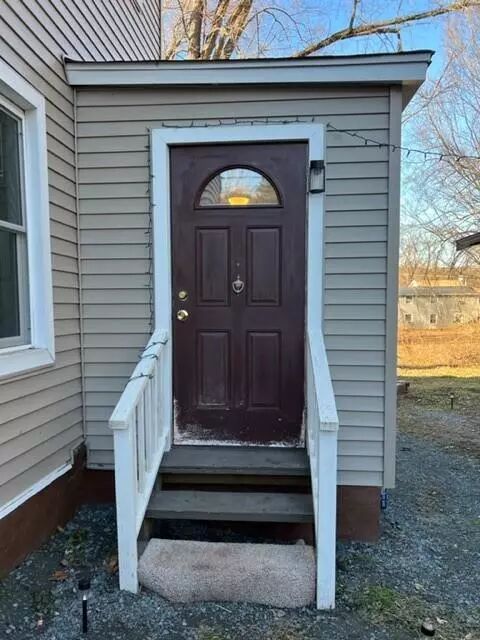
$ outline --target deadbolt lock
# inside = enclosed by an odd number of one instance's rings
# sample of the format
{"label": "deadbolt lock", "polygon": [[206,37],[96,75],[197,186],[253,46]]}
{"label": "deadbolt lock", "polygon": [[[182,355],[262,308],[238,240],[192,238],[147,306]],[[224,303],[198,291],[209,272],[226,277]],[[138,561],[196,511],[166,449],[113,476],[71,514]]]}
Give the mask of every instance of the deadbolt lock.
{"label": "deadbolt lock", "polygon": [[188,297],[188,292],[184,290],[180,290],[178,293],[178,298],[181,300],[186,300]]}
{"label": "deadbolt lock", "polygon": [[188,311],[183,309],[181,309],[177,311],[177,319],[182,322],[184,322],[188,319],[189,315]]}

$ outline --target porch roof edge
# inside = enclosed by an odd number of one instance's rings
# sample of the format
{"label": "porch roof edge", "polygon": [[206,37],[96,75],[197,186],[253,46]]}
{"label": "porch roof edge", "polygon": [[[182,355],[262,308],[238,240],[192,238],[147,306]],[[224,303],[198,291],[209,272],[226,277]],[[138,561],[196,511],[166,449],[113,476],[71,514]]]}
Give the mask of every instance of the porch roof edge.
{"label": "porch roof edge", "polygon": [[172,87],[191,86],[274,85],[375,84],[403,86],[404,104],[408,102],[425,79],[427,70],[433,54],[429,49],[409,52],[304,58],[253,59],[206,61],[149,61],[127,62],[80,62],[65,58],[67,79],[70,85],[78,87],[95,86],[160,86]]}

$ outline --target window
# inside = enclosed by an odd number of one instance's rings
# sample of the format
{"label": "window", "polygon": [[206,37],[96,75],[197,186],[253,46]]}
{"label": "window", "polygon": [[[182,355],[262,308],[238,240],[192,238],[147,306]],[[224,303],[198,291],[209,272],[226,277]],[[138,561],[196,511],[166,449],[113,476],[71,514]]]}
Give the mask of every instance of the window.
{"label": "window", "polygon": [[456,324],[463,323],[464,321],[464,319],[463,314],[459,313],[455,313],[454,316],[454,323],[458,323]]}
{"label": "window", "polygon": [[430,314],[430,324],[434,325],[437,324],[437,314]]}
{"label": "window", "polygon": [[437,302],[437,299],[435,295],[432,295],[430,298],[430,302],[433,304]]}
{"label": "window", "polygon": [[405,296],[405,301],[407,304],[412,303],[413,299],[413,296]]}
{"label": "window", "polygon": [[16,346],[27,343],[29,338],[29,326],[27,276],[26,230],[23,209],[23,177],[21,169],[23,161],[22,146],[22,120],[0,104],[0,347]]}
{"label": "window", "polygon": [[411,323],[412,321],[412,314],[405,314],[404,319],[405,317],[405,322],[407,323]]}
{"label": "window", "polygon": [[200,195],[199,202],[199,207],[214,207],[279,206],[280,202],[277,192],[271,181],[262,174],[254,170],[242,167],[237,167],[224,170],[216,174],[210,179]]}
{"label": "window", "polygon": [[42,95],[7,65],[0,60],[0,380],[54,363],[54,342],[48,192],[48,183],[45,118],[45,101]]}

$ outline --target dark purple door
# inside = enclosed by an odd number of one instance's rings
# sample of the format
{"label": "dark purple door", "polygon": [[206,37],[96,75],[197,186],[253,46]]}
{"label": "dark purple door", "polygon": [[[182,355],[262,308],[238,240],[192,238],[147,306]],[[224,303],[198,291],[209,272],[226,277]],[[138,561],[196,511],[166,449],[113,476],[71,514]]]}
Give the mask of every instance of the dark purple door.
{"label": "dark purple door", "polygon": [[228,443],[297,445],[300,441],[304,398],[305,246],[307,151],[305,143],[264,143],[175,147],[171,151],[174,361],[174,385],[177,442],[197,440]]}

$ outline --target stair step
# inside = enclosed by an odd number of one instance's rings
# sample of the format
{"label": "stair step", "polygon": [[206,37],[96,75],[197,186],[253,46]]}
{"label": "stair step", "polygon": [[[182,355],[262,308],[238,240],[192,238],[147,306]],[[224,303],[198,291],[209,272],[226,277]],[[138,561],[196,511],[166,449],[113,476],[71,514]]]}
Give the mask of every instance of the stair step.
{"label": "stair step", "polygon": [[164,457],[160,471],[173,474],[269,475],[288,476],[309,476],[309,463],[305,448],[233,447],[179,445],[172,448]]}
{"label": "stair step", "polygon": [[228,521],[257,522],[285,522],[304,523],[313,521],[313,507],[312,498],[310,494],[287,493],[240,492],[162,490],[153,492],[145,515],[150,518],[163,519],[220,520]]}

